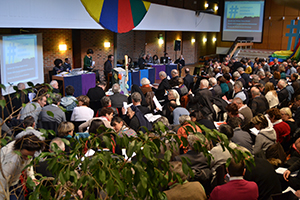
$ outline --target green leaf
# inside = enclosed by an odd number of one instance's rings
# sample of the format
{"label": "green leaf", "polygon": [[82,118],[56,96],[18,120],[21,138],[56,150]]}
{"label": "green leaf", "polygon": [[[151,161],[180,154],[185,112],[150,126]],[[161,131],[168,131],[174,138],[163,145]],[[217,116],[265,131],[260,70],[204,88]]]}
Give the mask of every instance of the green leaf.
{"label": "green leaf", "polygon": [[3,138],[1,140],[1,146],[5,146],[7,144],[7,140]]}
{"label": "green leaf", "polygon": [[164,159],[167,161],[170,161],[172,154],[170,150],[167,150],[164,155]]}
{"label": "green leaf", "polygon": [[136,141],[135,140],[130,143],[129,144],[128,148],[126,150],[126,154],[128,157],[129,159],[131,157],[134,151],[134,149],[136,145]]}
{"label": "green leaf", "polygon": [[22,107],[24,107],[28,104],[23,103],[22,102]]}
{"label": "green leaf", "polygon": [[6,105],[6,101],[4,100],[0,100],[0,105],[2,108],[3,109],[4,109]]}
{"label": "green leaf", "polygon": [[64,184],[65,184],[66,181],[64,177],[63,171],[59,173],[59,179],[63,185]]}
{"label": "green leaf", "polygon": [[100,169],[99,174],[100,181],[104,183],[106,179],[106,174],[104,170],[102,169]]}
{"label": "green leaf", "polygon": [[106,189],[109,196],[112,196],[114,194],[115,190],[114,181],[111,179],[109,179],[106,184]]}
{"label": "green leaf", "polygon": [[31,87],[34,87],[34,84],[31,82],[27,82],[27,85]]}
{"label": "green leaf", "polygon": [[64,138],[61,138],[61,139],[66,145],[70,146],[70,141]]}
{"label": "green leaf", "polygon": [[1,88],[6,91],[6,86],[2,84],[0,84],[0,88]]}
{"label": "green leaf", "polygon": [[109,137],[105,135],[103,137],[103,141],[104,141],[107,148],[111,149],[112,147],[111,141],[112,142],[110,137]]}
{"label": "green leaf", "polygon": [[16,91],[18,91],[18,87],[17,86],[13,86],[13,89]]}
{"label": "green leaf", "polygon": [[146,144],[143,149],[143,152],[146,158],[150,160],[152,160],[151,154],[150,150],[151,152],[149,145]]}
{"label": "green leaf", "polygon": [[49,116],[54,118],[54,113],[50,111],[45,112],[48,114],[46,115],[50,115]]}

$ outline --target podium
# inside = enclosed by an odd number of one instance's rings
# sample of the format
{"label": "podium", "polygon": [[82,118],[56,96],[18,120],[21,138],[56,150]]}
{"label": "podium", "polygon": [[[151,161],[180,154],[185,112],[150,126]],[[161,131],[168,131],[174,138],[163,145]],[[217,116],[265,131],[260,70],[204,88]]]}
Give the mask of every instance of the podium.
{"label": "podium", "polygon": [[126,72],[123,68],[119,67],[115,68],[114,67],[112,74],[112,84],[118,83],[120,85],[121,91],[120,93],[126,95],[128,95],[128,90],[127,90],[125,81],[126,79]]}

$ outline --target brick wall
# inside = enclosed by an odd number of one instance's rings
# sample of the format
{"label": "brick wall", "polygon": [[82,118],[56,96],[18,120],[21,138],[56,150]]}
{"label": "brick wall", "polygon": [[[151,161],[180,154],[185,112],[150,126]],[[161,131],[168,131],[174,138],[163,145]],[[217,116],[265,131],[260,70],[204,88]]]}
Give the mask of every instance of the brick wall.
{"label": "brick wall", "polygon": [[[61,59],[64,61],[65,58],[69,58],[71,62],[71,64],[73,63],[72,36],[72,30],[68,29],[30,29],[31,34],[32,33],[42,33],[43,43],[43,56],[44,66],[45,82],[49,82],[49,75],[48,77],[49,71],[53,70],[54,64],[54,60],[57,59]],[[66,44],[67,46],[67,50],[65,51],[59,51],[59,45],[62,44]]]}
{"label": "brick wall", "polygon": [[[186,63],[189,64],[197,62],[197,45],[196,45],[198,41],[196,39],[196,33],[194,32],[183,32],[182,35],[182,50],[181,52],[183,55]],[[191,42],[192,38],[196,40],[194,43]]]}
{"label": "brick wall", "polygon": [[[169,57],[173,60],[171,61],[175,61],[178,58],[181,53],[182,49],[182,32],[177,32],[173,31],[171,32],[166,32],[166,51],[169,55]],[[177,40],[181,40],[181,44],[180,51],[175,52],[174,49],[174,41]]]}
{"label": "brick wall", "polygon": [[[103,71],[104,69],[104,63],[107,59],[107,55],[114,54],[114,33],[110,31],[106,30],[81,30],[81,66],[83,66],[83,59],[86,54],[87,49],[93,49],[94,53],[92,56],[93,60],[94,62],[95,60],[95,69],[98,69],[102,78],[104,75]],[[111,46],[109,47],[104,48],[104,42],[110,42]]]}
{"label": "brick wall", "polygon": [[149,52],[153,57],[153,55],[157,55],[159,58],[163,56],[164,55],[165,47],[165,43],[160,45],[158,42],[159,33],[160,35],[161,33],[164,40],[165,42],[165,32],[161,31],[147,31],[146,34],[146,43],[147,43],[146,47],[146,51],[147,55]]}

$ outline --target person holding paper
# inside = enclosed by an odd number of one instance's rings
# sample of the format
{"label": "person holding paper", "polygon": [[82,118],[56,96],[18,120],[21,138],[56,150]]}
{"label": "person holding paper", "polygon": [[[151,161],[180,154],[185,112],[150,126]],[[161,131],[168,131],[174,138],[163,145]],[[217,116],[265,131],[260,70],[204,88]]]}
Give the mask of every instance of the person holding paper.
{"label": "person holding paper", "polygon": [[251,119],[250,124],[251,122],[258,131],[259,129],[259,131],[256,137],[255,142],[253,149],[253,154],[256,155],[260,154],[260,153],[265,151],[272,145],[276,142],[276,133],[273,127],[268,125],[270,124],[269,123],[266,117],[262,114],[259,114],[257,115]]}
{"label": "person holding paper", "polygon": [[92,49],[88,49],[87,52],[87,54],[84,58],[84,65],[83,70],[92,71],[94,68],[92,58],[92,54],[94,53]]}

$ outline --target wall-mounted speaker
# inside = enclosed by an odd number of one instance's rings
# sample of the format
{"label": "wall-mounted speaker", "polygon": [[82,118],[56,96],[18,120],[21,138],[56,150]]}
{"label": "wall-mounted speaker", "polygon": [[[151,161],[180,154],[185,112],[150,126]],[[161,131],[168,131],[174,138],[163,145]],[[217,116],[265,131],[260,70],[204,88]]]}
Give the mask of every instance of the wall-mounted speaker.
{"label": "wall-mounted speaker", "polygon": [[181,44],[181,40],[175,40],[174,45],[174,51],[180,51]]}

